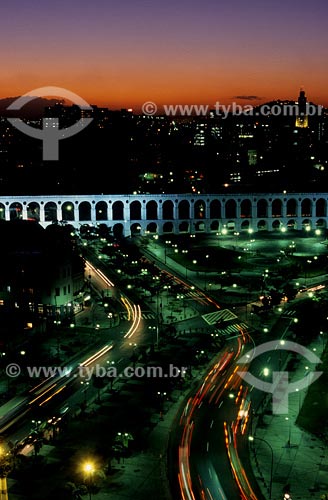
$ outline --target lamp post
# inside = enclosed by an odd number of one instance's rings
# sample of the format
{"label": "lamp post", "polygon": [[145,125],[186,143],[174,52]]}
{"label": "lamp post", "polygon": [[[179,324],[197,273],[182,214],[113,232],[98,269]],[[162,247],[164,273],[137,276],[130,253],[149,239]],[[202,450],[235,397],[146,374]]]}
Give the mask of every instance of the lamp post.
{"label": "lamp post", "polygon": [[[159,313],[160,315],[159,306],[159,294],[160,290],[159,287],[156,291],[156,343],[157,351],[159,348],[159,330],[160,322]],[[162,310],[161,308],[161,312],[162,314]],[[162,305],[161,306],[162,308]]]}
{"label": "lamp post", "polygon": [[320,331],[319,334],[322,340],[322,349],[324,352],[325,348],[325,343],[324,332],[322,331]]}
{"label": "lamp post", "polygon": [[285,420],[288,421],[289,421],[288,432],[288,439],[286,447],[289,448],[291,448],[291,420],[290,422],[289,417],[285,417]]}
{"label": "lamp post", "polygon": [[[204,290],[206,291],[207,289],[207,263],[206,265],[206,270],[204,272]],[[210,256],[208,254],[204,257],[206,258],[206,264],[207,262],[208,264],[208,260]]]}
{"label": "lamp post", "polygon": [[86,386],[84,390],[83,388],[84,399],[84,404],[86,409],[87,405],[87,391],[89,383],[88,381],[84,382],[85,381],[82,381],[80,382],[82,386],[84,385]]}
{"label": "lamp post", "polygon": [[182,294],[177,294],[177,298],[178,300],[182,300],[183,313],[183,317],[184,321],[186,319],[185,310],[186,305],[185,302],[185,296]]}
{"label": "lamp post", "polygon": [[273,451],[272,447],[269,442],[262,438],[260,438],[256,436],[249,436],[249,441],[253,442],[255,440],[261,441],[265,443],[269,448],[271,453],[271,459],[270,474],[269,493],[269,499],[271,500],[272,496],[272,492],[273,472]]}
{"label": "lamp post", "polygon": [[[185,278],[187,281],[187,262],[185,265]],[[183,249],[182,252],[184,254],[188,254],[188,250],[187,249]]]}
{"label": "lamp post", "polygon": [[161,417],[164,407],[164,403],[167,393],[165,392],[158,391],[157,394],[159,398],[160,410]]}
{"label": "lamp post", "polygon": [[156,326],[148,326],[148,328],[151,334],[153,349],[155,345],[154,337],[154,334],[157,329]]}
{"label": "lamp post", "polygon": [[164,251],[164,264],[168,263],[167,262],[167,245],[170,245],[171,243],[171,241],[170,240],[166,240],[165,242]]}
{"label": "lamp post", "polygon": [[1,446],[0,449],[0,500],[8,500],[7,478],[8,474],[9,474],[11,469],[11,465],[9,459],[9,454],[5,452],[5,451]]}
{"label": "lamp post", "polygon": [[89,494],[89,499],[91,500],[92,496],[91,495],[91,488],[94,470],[94,465],[90,462],[86,462],[83,466],[83,470],[86,476],[86,482]]}

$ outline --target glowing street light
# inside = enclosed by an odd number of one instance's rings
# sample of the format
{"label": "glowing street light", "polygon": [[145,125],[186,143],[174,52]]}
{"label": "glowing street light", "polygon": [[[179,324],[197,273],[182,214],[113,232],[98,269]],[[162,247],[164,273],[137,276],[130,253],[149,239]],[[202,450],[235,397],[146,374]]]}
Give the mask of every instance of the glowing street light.
{"label": "glowing street light", "polygon": [[0,447],[0,498],[4,500],[8,500],[7,480],[7,476],[10,471],[11,467],[9,462],[8,459],[8,455],[3,448],[4,447]]}
{"label": "glowing street light", "polygon": [[94,467],[92,463],[88,462],[84,464],[83,468],[84,472],[87,472],[85,473],[90,474],[94,472]]}
{"label": "glowing street light", "polygon": [[91,500],[91,488],[93,477],[95,470],[94,466],[92,462],[85,462],[83,466],[83,470],[86,476],[86,481],[89,494],[89,499]]}

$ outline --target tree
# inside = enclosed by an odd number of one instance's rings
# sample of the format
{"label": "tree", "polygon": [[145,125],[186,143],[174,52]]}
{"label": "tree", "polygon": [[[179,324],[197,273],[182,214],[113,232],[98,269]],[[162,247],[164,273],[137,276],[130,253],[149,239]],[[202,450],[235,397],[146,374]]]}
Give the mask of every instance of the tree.
{"label": "tree", "polygon": [[104,379],[105,378],[94,375],[93,374],[92,381],[93,385],[97,390],[97,401],[100,402],[100,391],[104,386],[105,384]]}
{"label": "tree", "polygon": [[284,287],[283,291],[285,295],[286,296],[288,301],[294,300],[297,294],[297,290],[292,284],[288,284]]}

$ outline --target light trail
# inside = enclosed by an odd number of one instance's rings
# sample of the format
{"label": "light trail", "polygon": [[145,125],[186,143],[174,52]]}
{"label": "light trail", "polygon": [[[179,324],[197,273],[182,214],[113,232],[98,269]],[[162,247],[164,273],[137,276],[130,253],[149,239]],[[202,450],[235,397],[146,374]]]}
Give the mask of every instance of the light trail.
{"label": "light trail", "polygon": [[80,363],[79,367],[86,367],[88,366],[101,357],[108,352],[114,347],[114,343],[112,341],[111,343],[106,345],[101,349],[91,356],[84,361]]}
{"label": "light trail", "polygon": [[133,308],[133,322],[130,328],[126,334],[125,333],[124,338],[131,338],[138,329],[140,324],[142,313],[141,314],[141,309],[139,305],[134,305]]}
{"label": "light trail", "polygon": [[[136,305],[131,302],[128,298],[123,295],[121,297],[121,301],[126,309],[128,316],[127,320],[132,322],[132,324],[128,331],[124,336],[124,338],[131,338],[138,329],[140,324],[141,318],[141,310],[140,305]],[[113,282],[98,268],[97,268],[90,263],[90,261],[86,260],[86,264],[98,277],[102,279],[104,283],[108,286],[114,287],[115,286]]]}
{"label": "light trail", "polygon": [[96,274],[106,283],[106,285],[113,287],[115,286],[113,282],[98,268],[97,268],[90,263],[90,261],[86,260],[86,265]]}
{"label": "light trail", "polygon": [[31,405],[47,393],[54,388],[57,384],[58,383],[53,383],[50,387],[46,389],[39,395],[27,404]]}

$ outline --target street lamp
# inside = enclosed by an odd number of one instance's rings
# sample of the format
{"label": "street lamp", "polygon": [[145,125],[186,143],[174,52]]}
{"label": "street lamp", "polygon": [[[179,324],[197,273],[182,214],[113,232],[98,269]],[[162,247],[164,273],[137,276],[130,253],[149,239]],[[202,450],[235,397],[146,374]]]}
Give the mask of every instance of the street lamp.
{"label": "street lamp", "polygon": [[287,448],[291,448],[292,447],[291,444],[291,422],[289,418],[290,417],[285,417],[285,420],[288,421],[289,421],[288,434]]}
{"label": "street lamp", "polygon": [[325,344],[324,333],[325,332],[321,331],[319,333],[322,340],[322,348],[324,352]]}
{"label": "street lamp", "polygon": [[0,499],[3,500],[8,500],[7,480],[7,476],[11,469],[11,466],[8,459],[9,458],[9,454],[5,452],[5,451],[1,446],[0,448]]}
{"label": "street lamp", "polygon": [[[185,279],[187,279],[187,264],[185,264]],[[188,252],[188,250],[184,249],[182,251],[183,254],[187,254]]]}
{"label": "street lamp", "polygon": [[84,382],[85,381],[82,381],[80,382],[82,386],[85,385],[86,385],[85,389],[83,391],[84,396],[84,400],[85,408],[87,407],[87,391],[89,383],[88,381]]}
{"label": "street lamp", "polygon": [[183,294],[177,294],[177,299],[180,300],[180,299],[182,300],[183,314],[183,319],[187,319],[185,317],[185,309],[186,305],[185,302],[185,298]]}
{"label": "street lamp", "polygon": [[[206,270],[204,272],[205,277],[204,282],[204,289],[206,292],[207,288],[207,269],[208,265],[206,263]],[[208,262],[208,260],[210,257],[207,253],[205,257],[206,258],[206,262]]]}
{"label": "street lamp", "polygon": [[155,327],[157,326],[148,326],[148,328],[151,334],[153,347],[154,347],[155,344],[154,339],[154,334],[157,328]]}
{"label": "street lamp", "polygon": [[42,423],[41,420],[33,420],[31,421],[34,427],[34,430],[37,430],[35,431],[39,430],[39,427],[41,424]]}
{"label": "street lamp", "polygon": [[91,500],[91,487],[93,476],[94,470],[95,472],[94,465],[90,462],[86,462],[83,466],[83,470],[86,476],[86,481],[89,494],[89,499]]}
{"label": "street lamp", "polygon": [[158,391],[157,394],[159,398],[160,406],[160,414],[162,418],[162,414],[164,407],[164,402],[166,398],[167,393],[165,392]]}
{"label": "street lamp", "polygon": [[269,442],[268,443],[265,439],[257,437],[258,436],[249,436],[249,441],[253,442],[255,440],[261,441],[265,443],[269,448],[271,453],[271,460],[270,475],[269,492],[269,496],[270,500],[271,500],[272,496],[272,492],[273,472],[273,451],[272,447]]}
{"label": "street lamp", "polygon": [[170,245],[171,243],[171,241],[170,240],[166,240],[165,242],[164,253],[164,262],[166,265],[167,259],[166,261],[167,257],[167,245]]}

